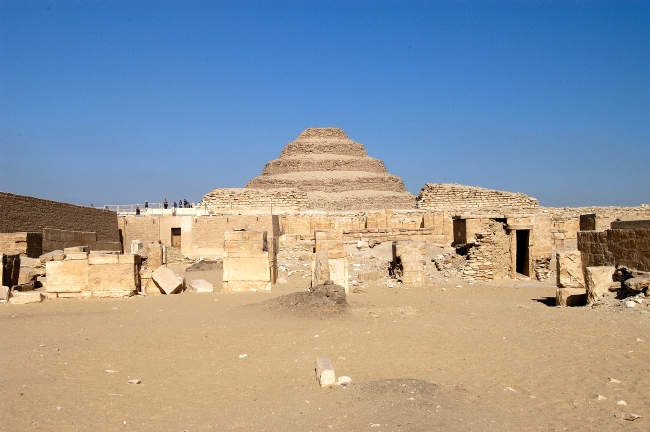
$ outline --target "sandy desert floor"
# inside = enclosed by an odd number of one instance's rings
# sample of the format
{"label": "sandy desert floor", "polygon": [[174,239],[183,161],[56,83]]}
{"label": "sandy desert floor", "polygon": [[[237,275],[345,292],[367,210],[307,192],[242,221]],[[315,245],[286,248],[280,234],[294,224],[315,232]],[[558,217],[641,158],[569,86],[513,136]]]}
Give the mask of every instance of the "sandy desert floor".
{"label": "sandy desert floor", "polygon": [[[274,309],[263,301],[308,287],[308,280],[296,273],[270,293],[214,293],[93,300],[58,299],[30,305],[0,307],[0,388],[1,430],[102,431],[194,431],[217,430],[252,431],[649,431],[650,421],[650,308],[553,308],[554,286],[520,281],[498,284],[469,285],[453,279],[419,288],[366,283],[362,294],[350,294],[347,314],[323,315]],[[318,356],[331,359],[338,374],[352,377],[349,387],[320,388],[315,380],[314,362]],[[212,271],[191,275],[218,281],[220,272]],[[633,422],[616,415],[633,413],[642,416]],[[141,384],[128,384],[131,379],[141,380]]]}

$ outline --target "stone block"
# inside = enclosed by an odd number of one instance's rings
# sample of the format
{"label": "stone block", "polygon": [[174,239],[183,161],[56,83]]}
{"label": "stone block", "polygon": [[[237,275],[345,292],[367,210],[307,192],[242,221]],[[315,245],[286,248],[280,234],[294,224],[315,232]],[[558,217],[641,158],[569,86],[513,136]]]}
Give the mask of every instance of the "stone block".
{"label": "stone block", "polygon": [[640,277],[635,277],[628,279],[624,281],[624,285],[628,290],[635,291],[642,291],[650,286],[650,277],[646,276]]}
{"label": "stone block", "polygon": [[88,272],[88,283],[87,290],[92,292],[97,291],[130,291],[132,292],[137,290],[135,267],[133,264],[112,264],[90,265]]}
{"label": "stone block", "polygon": [[32,268],[24,267],[21,266],[19,273],[18,284],[25,284],[31,282],[33,282],[39,275],[41,273]]}
{"label": "stone block", "polygon": [[190,287],[195,291],[198,293],[209,292],[214,292],[214,285],[209,282],[205,280],[201,279],[196,279],[198,280],[191,280],[190,283]]}
{"label": "stone block", "polygon": [[141,259],[140,255],[134,254],[128,254],[124,255],[118,255],[118,262],[119,264],[123,264],[140,265],[141,261]]}
{"label": "stone block", "polygon": [[67,254],[70,253],[77,253],[86,252],[86,253],[90,252],[90,250],[89,246],[76,246],[72,247],[64,248],[63,252]]}
{"label": "stone block", "polygon": [[259,281],[250,281],[233,280],[229,281],[223,281],[223,292],[237,292],[260,291],[267,291],[267,292],[272,290],[271,282]]}
{"label": "stone block", "polygon": [[330,275],[329,260],[326,252],[318,252],[312,255],[313,264],[312,267],[313,268],[312,275],[312,286],[315,286],[323,284],[330,279]]}
{"label": "stone block", "polygon": [[561,306],[567,306],[571,307],[578,306],[582,306],[586,305],[587,301],[587,295],[585,289],[577,288],[556,288],[556,305]]}
{"label": "stone block", "polygon": [[89,265],[98,265],[113,264],[117,264],[119,261],[118,255],[112,255],[114,254],[106,255],[101,255],[89,254],[88,261]]}
{"label": "stone block", "polygon": [[42,255],[39,258],[42,263],[46,263],[48,261],[60,261],[65,259],[65,255],[64,251],[56,250]]}
{"label": "stone block", "polygon": [[336,384],[336,378],[335,371],[332,364],[330,360],[326,358],[316,358],[316,366],[315,370],[317,379],[321,387],[326,387],[331,386]]}
{"label": "stone block", "polygon": [[42,293],[33,291],[29,291],[27,292],[13,292],[11,298],[9,298],[9,303],[15,305],[20,305],[34,303],[38,303],[42,302],[43,298]]}
{"label": "stone block", "polygon": [[47,261],[46,266],[47,281],[46,288],[46,292],[71,293],[85,291],[88,285],[88,276],[89,266],[87,260],[66,260],[62,261]]}
{"label": "stone block", "polygon": [[584,288],[585,285],[581,254],[578,250],[572,251],[560,252],[556,254],[557,264],[557,288]]}
{"label": "stone block", "polygon": [[152,278],[155,282],[158,287],[166,294],[172,294],[181,291],[183,286],[182,282],[174,272],[166,267],[162,266],[155,270],[152,274]]}
{"label": "stone block", "polygon": [[65,260],[87,260],[89,255],[88,252],[71,252],[73,253],[66,252],[65,256]]}
{"label": "stone block", "polygon": [[600,300],[601,297],[609,291],[609,289],[613,282],[613,276],[615,272],[615,267],[605,266],[597,266],[595,267],[586,267],[585,272],[586,276],[585,280],[587,299],[587,304],[592,304]]}
{"label": "stone block", "polygon": [[[257,253],[235,252],[228,252],[223,261],[223,272],[224,292],[245,290],[244,287],[249,286],[256,289],[270,290],[271,275],[269,257],[268,252]],[[256,282],[254,283],[235,283],[233,282]]]}
{"label": "stone block", "polygon": [[18,291],[22,292],[29,291],[33,290],[35,287],[35,283],[34,281],[31,281],[27,282],[15,285],[12,287],[12,291]]}
{"label": "stone block", "polygon": [[161,244],[155,243],[147,243],[146,246],[147,259],[146,262],[147,267],[154,270],[158,268],[163,265],[163,248]]}
{"label": "stone block", "polygon": [[6,286],[0,286],[0,301],[5,302],[9,299],[10,295],[10,288]]}

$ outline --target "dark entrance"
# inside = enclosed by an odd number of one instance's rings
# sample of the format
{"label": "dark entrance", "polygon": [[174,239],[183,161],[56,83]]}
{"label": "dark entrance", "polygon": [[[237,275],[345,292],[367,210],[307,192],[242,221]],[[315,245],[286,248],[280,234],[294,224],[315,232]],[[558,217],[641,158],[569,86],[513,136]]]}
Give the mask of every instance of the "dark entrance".
{"label": "dark entrance", "polygon": [[467,244],[467,236],[466,219],[453,219],[453,227],[454,239],[453,246],[462,245]]}
{"label": "dark entrance", "polygon": [[171,233],[172,247],[180,249],[181,247],[181,228],[171,228]]}
{"label": "dark entrance", "polygon": [[516,230],[516,273],[522,274],[526,276],[530,276],[529,271],[529,230]]}

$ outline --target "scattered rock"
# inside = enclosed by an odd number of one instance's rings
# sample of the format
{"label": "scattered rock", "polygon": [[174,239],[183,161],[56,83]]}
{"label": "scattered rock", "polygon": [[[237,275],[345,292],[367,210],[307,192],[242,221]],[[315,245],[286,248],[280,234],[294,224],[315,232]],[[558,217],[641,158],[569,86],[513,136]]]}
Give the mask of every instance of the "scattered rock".
{"label": "scattered rock", "polygon": [[608,399],[606,397],[599,394],[596,394],[596,399],[599,400],[604,400]]}
{"label": "scattered rock", "polygon": [[14,291],[11,298],[9,298],[9,304],[18,305],[22,305],[32,303],[38,303],[42,302],[43,298],[42,293],[38,292],[31,291],[21,292]]}
{"label": "scattered rock", "polygon": [[321,387],[330,386],[336,384],[336,379],[335,372],[330,360],[325,358],[316,358],[316,368],[315,370],[317,379]]}
{"label": "scattered rock", "polygon": [[627,308],[634,308],[636,305],[637,304],[633,301],[629,300],[624,302],[624,306]]}
{"label": "scattered rock", "polygon": [[191,280],[190,283],[190,287],[195,291],[198,293],[213,292],[214,292],[214,285],[207,281],[202,279],[197,279],[199,280]]}
{"label": "scattered rock", "polygon": [[609,382],[616,383],[621,383],[621,381],[610,377],[609,380]]}
{"label": "scattered rock", "polygon": [[139,379],[132,379],[127,381],[128,384],[141,384],[142,381]]}
{"label": "scattered rock", "polygon": [[1,286],[0,289],[0,301],[5,302],[8,300],[9,300],[10,294],[10,288],[6,286]]}
{"label": "scattered rock", "polygon": [[352,382],[351,378],[348,376],[340,376],[336,381],[336,385],[345,385]]}
{"label": "scattered rock", "polygon": [[650,287],[650,277],[634,277],[624,281],[623,284],[628,290],[633,291],[639,292],[646,288]]}
{"label": "scattered rock", "polygon": [[241,359],[248,357],[248,354],[240,354],[239,357]]}
{"label": "scattered rock", "polygon": [[622,400],[619,400],[615,403],[618,405],[627,405],[626,401]]}
{"label": "scattered rock", "polygon": [[615,414],[615,417],[620,418],[624,420],[631,421],[633,421],[641,417],[640,415],[632,413],[623,413],[619,414]]}

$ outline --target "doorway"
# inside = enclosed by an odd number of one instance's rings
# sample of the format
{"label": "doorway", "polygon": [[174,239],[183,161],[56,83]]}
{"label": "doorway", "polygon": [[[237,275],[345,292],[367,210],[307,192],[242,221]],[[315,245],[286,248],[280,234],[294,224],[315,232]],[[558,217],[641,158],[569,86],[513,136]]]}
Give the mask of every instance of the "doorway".
{"label": "doorway", "polygon": [[171,243],[172,247],[179,249],[181,248],[181,228],[171,228]]}
{"label": "doorway", "polygon": [[516,272],[530,277],[529,254],[529,244],[530,230],[516,230]]}

